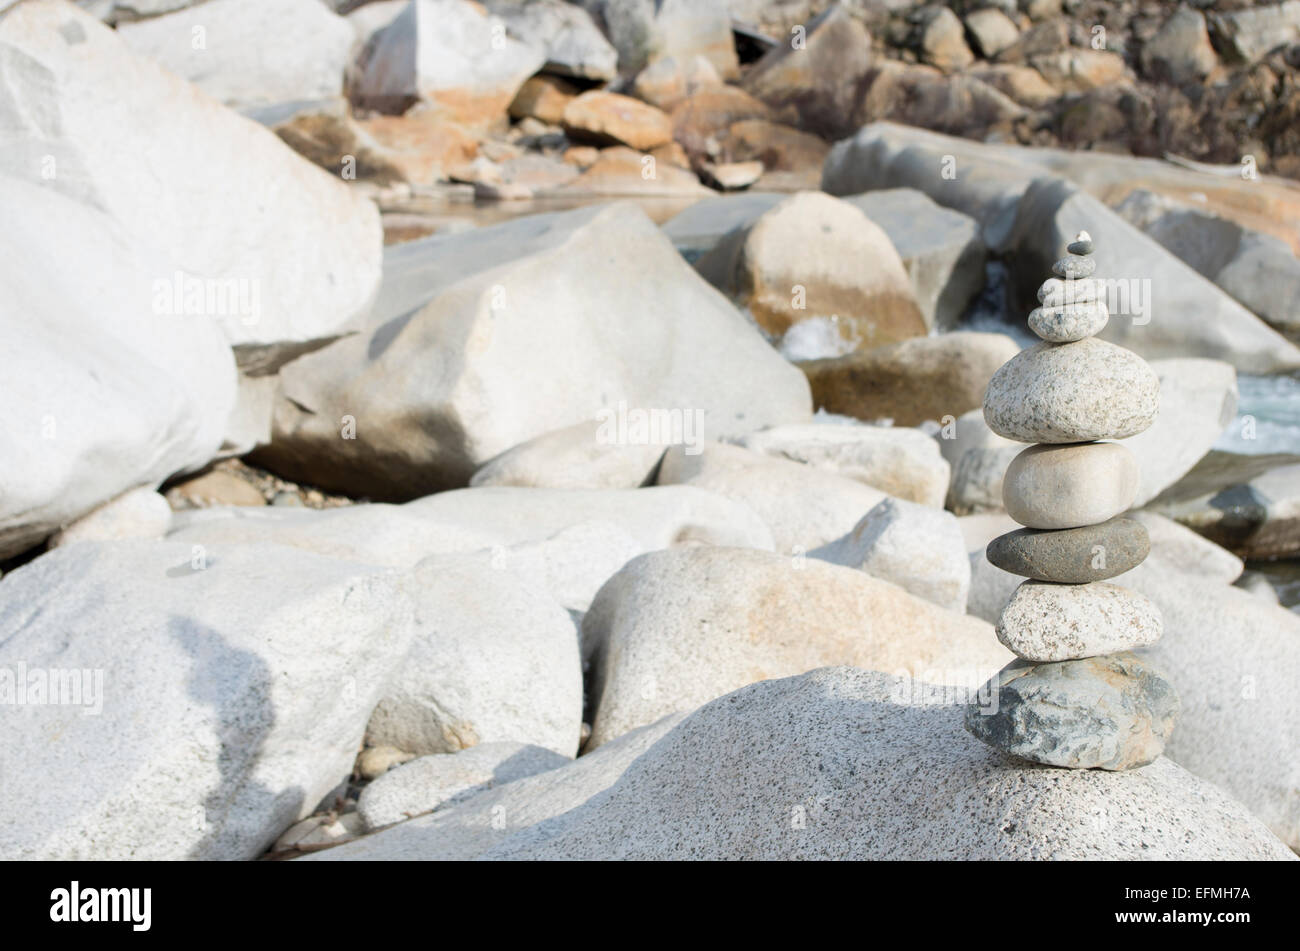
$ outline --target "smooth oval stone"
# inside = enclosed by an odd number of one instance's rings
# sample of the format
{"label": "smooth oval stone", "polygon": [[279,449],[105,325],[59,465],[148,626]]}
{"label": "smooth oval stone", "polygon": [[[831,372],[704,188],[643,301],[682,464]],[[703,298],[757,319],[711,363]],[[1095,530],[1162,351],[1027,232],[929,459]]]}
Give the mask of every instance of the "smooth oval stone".
{"label": "smooth oval stone", "polygon": [[1099,281],[1086,279],[1064,281],[1057,278],[1050,278],[1040,285],[1037,294],[1039,302],[1045,306],[1055,306],[1090,302],[1100,299],[1102,289]]}
{"label": "smooth oval stone", "polygon": [[986,548],[986,557],[994,566],[1017,575],[1042,581],[1080,584],[1104,580],[1126,572],[1144,561],[1150,551],[1150,541],[1146,527],[1134,519],[1117,517],[1103,523],[1062,530],[1021,529],[995,538]]}
{"label": "smooth oval stone", "polygon": [[1067,445],[1036,445],[1023,450],[1011,462],[1003,478],[1003,501],[1007,513],[1020,524],[1037,529],[1065,529],[1102,523],[1128,510],[1136,497],[1141,472],[1134,456],[1127,448],[1116,443],[1093,443]]}
{"label": "smooth oval stone", "polygon": [[1061,278],[1068,279],[1090,278],[1096,270],[1096,261],[1089,257],[1072,255],[1056,262],[1053,266],[1053,273]]}
{"label": "smooth oval stone", "polygon": [[1099,300],[1085,303],[1035,308],[1029,315],[1028,323],[1032,331],[1042,339],[1056,343],[1065,343],[1077,341],[1096,335],[1107,325],[1109,315],[1104,303]]}
{"label": "smooth oval stone", "polygon": [[1150,366],[1135,353],[1093,337],[1071,343],[1055,344],[1044,341],[1020,352],[995,372],[986,389],[983,414],[992,431],[1006,438],[1029,443],[1066,443],[1125,438],[1144,431],[1154,422],[1159,406],[1159,379]]}
{"label": "smooth oval stone", "polygon": [[1180,704],[1175,690],[1162,675],[1129,652],[1061,662],[1038,664],[1016,659],[981,689],[981,699],[968,706],[964,719],[967,730],[992,747],[1030,761],[1058,767],[1121,770],[1144,766],[1160,756],[1177,720]]}
{"label": "smooth oval stone", "polygon": [[1077,255],[1089,255],[1093,253],[1094,247],[1094,243],[1091,238],[1078,238],[1067,246],[1067,250],[1070,254]]}
{"label": "smooth oval stone", "polygon": [[1163,630],[1162,617],[1157,607],[1139,592],[1109,583],[1066,584],[1029,580],[1019,586],[1000,614],[996,627],[997,639],[1020,658],[1034,662],[1053,662],[1079,659],[1149,646],[1159,639]]}

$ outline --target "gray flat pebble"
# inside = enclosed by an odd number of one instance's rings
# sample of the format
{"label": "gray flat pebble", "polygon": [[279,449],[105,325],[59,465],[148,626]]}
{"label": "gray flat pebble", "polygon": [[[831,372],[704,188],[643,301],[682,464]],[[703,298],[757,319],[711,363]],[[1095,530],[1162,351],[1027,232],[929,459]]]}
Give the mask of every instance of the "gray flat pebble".
{"label": "gray flat pebble", "polygon": [[1109,315],[1104,303],[1100,300],[1074,304],[1047,306],[1034,309],[1028,317],[1029,328],[1043,340],[1056,343],[1067,343],[1081,340],[1098,334],[1107,324]]}
{"label": "gray flat pebble", "polygon": [[1127,571],[1144,561],[1150,551],[1150,539],[1145,525],[1131,518],[1117,517],[1100,524],[1060,530],[1021,529],[995,538],[986,548],[987,561],[1004,571],[1042,581],[1076,583],[1102,581]]}

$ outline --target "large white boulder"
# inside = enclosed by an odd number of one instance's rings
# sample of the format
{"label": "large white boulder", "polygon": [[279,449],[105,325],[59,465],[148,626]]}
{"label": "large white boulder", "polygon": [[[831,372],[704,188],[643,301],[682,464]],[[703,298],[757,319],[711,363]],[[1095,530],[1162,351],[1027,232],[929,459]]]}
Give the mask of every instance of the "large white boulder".
{"label": "large white boulder", "polygon": [[558,0],[488,0],[487,7],[490,14],[504,24],[511,34],[531,46],[543,49],[545,56],[544,72],[583,79],[607,81],[617,77],[618,54],[593,21],[589,13],[577,5]]}
{"label": "large white boulder", "polygon": [[818,422],[775,427],[747,435],[739,440],[739,445],[776,457],[804,463],[863,483],[897,498],[942,508],[950,477],[950,469],[935,440],[915,428],[862,425],[847,421],[832,423]]}
{"label": "large white boulder", "polygon": [[342,95],[344,74],[354,40],[354,28],[318,0],[209,0],[203,3],[142,21],[121,24],[117,31],[134,52],[198,86],[212,97],[238,110],[289,102],[336,98]]}
{"label": "large white boulder", "polygon": [[751,685],[699,708],[631,764],[613,784],[578,807],[516,833],[481,857],[497,859],[831,859],[886,860],[1107,859],[1294,860],[1294,855],[1237,801],[1167,759],[1126,772],[1042,769],[1002,755],[964,732],[961,705],[941,702],[906,704],[911,685],[878,673],[837,667]]}
{"label": "large white boulder", "polygon": [[849,534],[811,553],[814,557],[836,564],[859,569],[874,577],[892,582],[912,594],[952,611],[965,614],[970,584],[971,570],[961,530],[956,517],[947,511],[894,498],[886,498],[870,510]]}
{"label": "large white boulder", "polygon": [[406,9],[369,39],[350,92],[357,105],[399,115],[417,103],[466,125],[481,126],[504,123],[508,106],[521,85],[542,66],[546,58],[542,50],[509,36],[503,23],[494,20],[479,5],[465,0],[412,0]]}
{"label": "large white boulder", "polygon": [[727,4],[721,0],[576,0],[604,29],[618,52],[619,71],[630,76],[648,65],[669,56],[683,61],[699,54],[709,60],[723,78],[734,78],[739,68],[733,41]]}
{"label": "large white boulder", "polygon": [[937,607],[864,572],[820,561],[738,549],[702,548],[648,554],[633,560],[603,586],[583,621],[583,654],[590,659],[589,695],[594,717],[589,749],[671,712],[688,710],[749,682],[794,674],[829,664],[845,664],[911,675],[920,679],[974,687],[1013,658],[985,622]]}
{"label": "large white boulder", "polygon": [[382,231],[374,204],[293,152],[271,132],[233,112],[160,65],[135,54],[115,31],[63,0],[39,0],[17,4],[0,14],[0,125],[6,145],[0,152],[0,170],[98,209],[110,218],[125,240],[160,253],[152,274],[154,310],[181,321],[205,316],[218,322],[234,347],[241,368],[252,374],[269,373],[287,360],[356,329],[374,297],[380,278]]}
{"label": "large white boulder", "polygon": [[[0,819],[0,855],[7,859],[109,860],[250,859],[260,855],[291,823],[310,814],[325,795],[349,775],[369,714],[411,637],[410,605],[393,573],[271,545],[233,546],[197,557],[190,545],[133,541],[76,544],[60,548],[7,575],[0,589],[0,666],[6,691],[26,690],[21,699],[5,707],[5,747],[0,789],[7,807]],[[37,683],[50,685],[42,701],[34,692]]]}
{"label": "large white boulder", "polygon": [[444,555],[421,562],[413,571],[410,586],[416,613],[410,652],[384,689],[367,726],[366,741],[370,746],[389,746],[414,754],[449,753],[487,742],[515,741],[544,747],[565,756],[577,755],[582,721],[583,687],[576,632],[571,618],[548,593],[491,564]]}
{"label": "large white boulder", "polygon": [[433,237],[392,247],[386,252],[384,285],[365,332],[297,360],[282,371],[283,387],[272,444],[257,458],[274,471],[330,488],[376,498],[406,499],[465,484],[483,462],[537,435],[610,414],[616,442],[645,446],[687,431],[720,439],[778,423],[806,421],[812,411],[803,375],[774,352],[741,314],[693,272],[646,215],[628,204],[614,204],[519,219],[463,234]]}
{"label": "large white boulder", "polygon": [[182,318],[153,311],[153,277],[167,266],[156,255],[132,241],[104,213],[47,188],[0,174],[0,203],[6,210],[6,226],[0,234],[0,328],[6,343],[7,364],[0,388],[6,411],[0,427],[0,456],[6,460],[0,479],[0,558],[18,554],[122,493],[139,486],[155,487],[172,474],[205,465],[218,451],[236,398],[236,366],[220,328],[207,317]]}
{"label": "large white boulder", "polygon": [[659,466],[658,485],[687,485],[722,495],[755,511],[770,528],[776,551],[798,556],[848,534],[865,513],[887,497],[885,493],[862,482],[822,468],[731,445],[708,443],[695,455],[680,447],[669,448]]}

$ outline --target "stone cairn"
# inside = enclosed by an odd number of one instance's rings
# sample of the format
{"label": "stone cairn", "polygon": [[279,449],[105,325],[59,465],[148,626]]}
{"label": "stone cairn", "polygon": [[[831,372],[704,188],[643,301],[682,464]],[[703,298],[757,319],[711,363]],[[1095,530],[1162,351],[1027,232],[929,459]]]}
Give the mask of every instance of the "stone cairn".
{"label": "stone cairn", "polygon": [[1144,432],[1155,420],[1159,404],[1159,380],[1148,364],[1132,352],[1094,337],[1109,321],[1101,282],[1094,279],[1093,240],[1081,231],[1038,291],[1040,305],[1027,320],[1041,341],[1006,362],[991,379],[984,401],[984,417],[994,433],[1032,444],[1015,458],[1004,475],[1003,496],[1007,512],[1024,527],[992,541],[985,552],[992,565],[1024,577],[996,623],[997,638],[1019,658],[1000,671],[966,710],[966,729],[993,747],[1033,762],[1067,768],[1127,769],[1145,765],[1160,755],[1179,711],[1178,695],[1161,675],[1129,651],[1155,642],[1163,631],[1157,607],[1138,592],[1104,581],[1139,565],[1150,551],[1145,525],[1123,515],[1135,499],[1140,475],[1133,453],[1115,441]]}

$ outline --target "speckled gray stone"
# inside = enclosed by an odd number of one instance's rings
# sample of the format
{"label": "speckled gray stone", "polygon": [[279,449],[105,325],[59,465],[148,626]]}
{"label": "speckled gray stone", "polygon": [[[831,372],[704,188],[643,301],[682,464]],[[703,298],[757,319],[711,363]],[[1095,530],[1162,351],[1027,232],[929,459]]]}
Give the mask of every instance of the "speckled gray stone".
{"label": "speckled gray stone", "polygon": [[1101,523],[1127,510],[1133,502],[1140,480],[1138,465],[1132,453],[1121,444],[1109,442],[1059,445],[1043,444],[1027,447],[1012,460],[1003,478],[1002,493],[1005,509],[1019,524],[1036,529],[1065,529]]}
{"label": "speckled gray stone", "polygon": [[1159,757],[1173,728],[1181,704],[1172,686],[1158,673],[1129,652],[1069,661],[1037,664],[1020,659],[1009,664],[985,688],[990,694],[996,690],[996,702],[968,704],[965,719],[966,729],[990,746],[1027,760],[1053,766],[1081,769],[1123,770],[1146,765]]}
{"label": "speckled gray stone", "polygon": [[1071,280],[1091,277],[1096,269],[1096,261],[1092,258],[1075,255],[1071,255],[1056,262],[1053,266],[1053,273],[1061,278]]}
{"label": "speckled gray stone", "polygon": [[1090,255],[1094,249],[1094,244],[1091,238],[1086,236],[1086,231],[1068,245],[1067,250],[1071,255]]}
{"label": "speckled gray stone", "polygon": [[[1054,859],[1295,858],[1240,804],[1166,759],[1124,774],[1046,769],[1008,758],[968,737],[961,729],[962,706],[955,704],[902,705],[895,698],[916,692],[905,682],[861,669],[830,668],[786,679],[757,682],[695,711],[632,764],[612,786],[579,806],[515,834],[482,857],[497,859],[969,859]],[[559,773],[581,768],[585,756]],[[437,847],[426,831],[424,849]]]}
{"label": "speckled gray stone", "polygon": [[1052,662],[1073,660],[1150,646],[1162,635],[1162,616],[1150,600],[1136,591],[1109,583],[1066,584],[1029,580],[1022,583],[1002,611],[995,628],[999,641],[1021,658],[1033,662]]}
{"label": "speckled gray stone", "polygon": [[1002,570],[1036,580],[1077,584],[1105,580],[1127,571],[1141,563],[1150,552],[1150,540],[1146,527],[1135,519],[1116,517],[1100,524],[1057,530],[1020,529],[1000,536],[988,544],[986,551],[987,560]]}
{"label": "speckled gray stone", "polygon": [[1095,300],[1083,303],[1047,306],[1034,309],[1028,317],[1029,328],[1040,338],[1055,343],[1065,343],[1077,341],[1096,335],[1107,325],[1109,314],[1103,301]]}
{"label": "speckled gray stone", "polygon": [[1100,281],[1088,279],[1072,280],[1064,281],[1057,278],[1049,278],[1040,285],[1037,294],[1039,302],[1045,306],[1067,305],[1095,301],[1102,298],[1102,290]]}
{"label": "speckled gray stone", "polygon": [[1159,380],[1153,369],[1135,353],[1093,337],[1067,344],[1039,343],[1020,352],[996,371],[987,388],[984,403],[985,420],[995,433],[1016,441],[1055,444],[1106,439],[1121,439],[1145,431],[1155,421],[1159,408]]}

